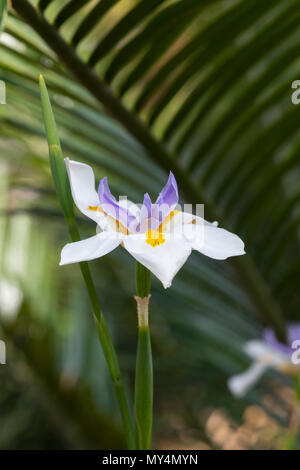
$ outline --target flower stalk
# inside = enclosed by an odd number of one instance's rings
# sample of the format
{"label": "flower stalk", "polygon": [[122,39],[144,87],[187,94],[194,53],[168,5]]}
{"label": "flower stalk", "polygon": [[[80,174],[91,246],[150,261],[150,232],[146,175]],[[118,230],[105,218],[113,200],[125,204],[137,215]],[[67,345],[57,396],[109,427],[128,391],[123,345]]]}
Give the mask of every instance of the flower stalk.
{"label": "flower stalk", "polygon": [[150,274],[149,270],[137,262],[136,269],[136,281],[137,295],[135,298],[137,302],[138,324],[138,341],[136,365],[135,390],[135,416],[136,426],[137,448],[140,450],[151,450],[153,411],[153,372],[152,357],[150,333],[148,319],[148,308],[150,296]]}
{"label": "flower stalk", "polygon": [[[95,286],[87,262],[80,262],[80,269],[85,283],[92,307],[98,335],[111,376],[115,389],[124,428],[125,436],[128,448],[132,450],[136,447],[133,427],[127,398],[121,376],[117,357],[109,332],[105,319],[101,310]],[[58,198],[63,210],[70,236],[73,242],[80,241],[80,235],[76,224],[69,181],[57,131],[54,117],[48,93],[43,77],[40,75],[40,89],[44,120],[49,148],[49,157],[51,170]]]}

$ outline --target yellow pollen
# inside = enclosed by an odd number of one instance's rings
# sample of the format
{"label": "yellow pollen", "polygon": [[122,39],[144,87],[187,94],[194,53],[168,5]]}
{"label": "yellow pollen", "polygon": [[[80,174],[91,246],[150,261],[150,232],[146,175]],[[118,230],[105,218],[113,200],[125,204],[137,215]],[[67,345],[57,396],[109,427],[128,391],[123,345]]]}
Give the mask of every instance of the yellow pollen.
{"label": "yellow pollen", "polygon": [[153,230],[149,229],[146,234],[146,243],[152,246],[153,247],[155,247],[161,244],[165,243],[165,238],[164,234],[160,231],[156,230]]}

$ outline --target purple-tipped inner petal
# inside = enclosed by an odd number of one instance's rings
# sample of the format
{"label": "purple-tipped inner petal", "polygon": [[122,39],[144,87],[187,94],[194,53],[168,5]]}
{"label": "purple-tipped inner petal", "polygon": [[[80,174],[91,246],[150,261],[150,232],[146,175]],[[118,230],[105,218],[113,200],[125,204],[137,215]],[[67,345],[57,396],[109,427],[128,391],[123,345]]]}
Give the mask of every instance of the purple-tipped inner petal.
{"label": "purple-tipped inner petal", "polygon": [[120,206],[117,202],[115,197],[111,193],[107,181],[107,176],[100,181],[98,189],[98,194],[101,207],[105,213],[117,220],[128,229],[131,231],[136,225],[137,221],[135,216],[131,214],[128,210]]}
{"label": "purple-tipped inner petal", "polygon": [[118,221],[132,233],[137,232],[146,232],[148,229],[157,230],[159,226],[176,206],[178,202],[178,190],[176,181],[174,175],[170,172],[168,180],[166,184],[160,193],[154,205],[148,193],[144,194],[144,200],[139,215],[137,217],[130,213],[130,211],[119,205],[116,199],[111,193],[107,181],[107,177],[103,178],[99,183],[98,192],[100,205],[104,212]]}
{"label": "purple-tipped inner petal", "polygon": [[150,198],[148,193],[145,194],[144,197],[143,205],[140,212],[140,222],[138,226],[138,230],[143,232],[148,229],[157,230],[159,226],[176,206],[178,202],[178,190],[176,181],[174,176],[171,171],[168,180],[166,184],[160,193],[155,203],[153,205]]}
{"label": "purple-tipped inner petal", "polygon": [[145,193],[144,196],[143,204],[140,211],[139,218],[139,223],[137,227],[137,231],[139,232],[143,232],[147,230],[148,228],[148,221],[150,220],[152,211],[152,202],[150,197],[148,193]]}
{"label": "purple-tipped inner petal", "polygon": [[289,356],[293,353],[292,344],[295,340],[300,340],[300,324],[293,323],[287,326],[287,345],[279,341],[278,340],[273,330],[270,328],[265,329],[264,334],[264,338],[267,344],[271,346],[272,348],[285,355]]}
{"label": "purple-tipped inner petal", "polygon": [[170,211],[169,212],[164,218],[175,208],[178,202],[178,189],[176,180],[172,172],[170,172],[168,180],[166,184],[160,193],[157,199],[155,204],[163,209],[164,213],[168,210]]}
{"label": "purple-tipped inner petal", "polygon": [[150,218],[151,216],[152,206],[152,202],[150,197],[148,193],[145,193],[144,196],[143,204],[141,208],[140,215],[140,221],[143,221]]}

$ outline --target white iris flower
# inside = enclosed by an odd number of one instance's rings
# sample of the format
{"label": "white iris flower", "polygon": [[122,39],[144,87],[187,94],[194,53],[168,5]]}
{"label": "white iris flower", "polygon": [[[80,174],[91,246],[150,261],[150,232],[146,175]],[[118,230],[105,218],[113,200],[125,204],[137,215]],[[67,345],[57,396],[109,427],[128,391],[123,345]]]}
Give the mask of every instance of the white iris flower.
{"label": "white iris flower", "polygon": [[178,202],[178,192],[177,185],[174,175],[170,173],[168,180],[154,204],[146,192],[141,208],[127,199],[118,201],[110,192],[106,178],[101,179],[97,192],[95,188],[95,179],[93,171],[89,165],[65,159],[68,172],[73,199],[79,210],[85,215],[95,221],[101,232],[92,237],[78,242],[68,244],[62,249],[60,265],[92,260],[103,256],[121,245],[139,262],[147,268],[161,281],[165,288],[170,286],[174,277],[185,262],[193,249],[209,257],[220,260],[244,254],[244,243],[237,235],[218,227],[216,223],[206,222],[203,218],[184,212],[176,210]]}

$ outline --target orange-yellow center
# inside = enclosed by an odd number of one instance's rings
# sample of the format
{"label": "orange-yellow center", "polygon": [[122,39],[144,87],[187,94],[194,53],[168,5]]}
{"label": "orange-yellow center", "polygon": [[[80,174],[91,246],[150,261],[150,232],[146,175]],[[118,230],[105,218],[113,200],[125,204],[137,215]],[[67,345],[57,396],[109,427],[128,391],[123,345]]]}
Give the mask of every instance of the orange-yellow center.
{"label": "orange-yellow center", "polygon": [[146,234],[146,243],[152,246],[153,247],[155,247],[164,243],[165,243],[165,236],[162,232],[157,230],[153,230],[149,229]]}

